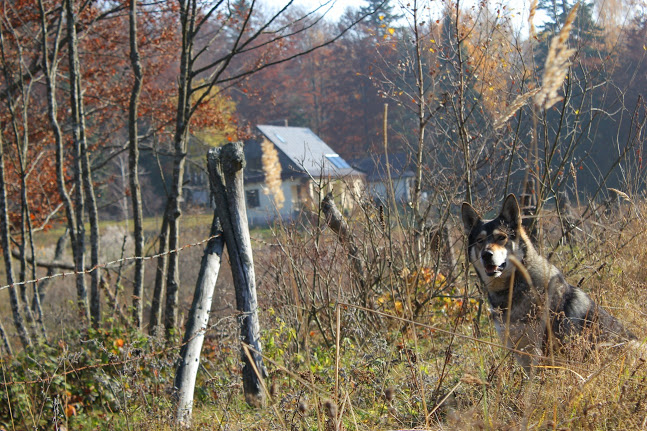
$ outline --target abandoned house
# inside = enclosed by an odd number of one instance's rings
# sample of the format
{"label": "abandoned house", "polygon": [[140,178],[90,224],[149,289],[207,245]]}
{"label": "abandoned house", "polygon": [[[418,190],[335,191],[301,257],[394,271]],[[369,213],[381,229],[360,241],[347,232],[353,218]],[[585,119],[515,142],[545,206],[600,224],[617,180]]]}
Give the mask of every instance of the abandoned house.
{"label": "abandoned house", "polygon": [[304,208],[317,208],[317,203],[327,192],[332,191],[341,211],[351,211],[355,201],[351,195],[361,193],[364,174],[354,169],[330,147],[308,128],[266,125],[258,125],[258,135],[253,139],[245,141],[244,151],[247,164],[245,171],[245,189],[248,219],[251,225],[266,224],[279,216],[283,219],[291,219],[299,215]]}

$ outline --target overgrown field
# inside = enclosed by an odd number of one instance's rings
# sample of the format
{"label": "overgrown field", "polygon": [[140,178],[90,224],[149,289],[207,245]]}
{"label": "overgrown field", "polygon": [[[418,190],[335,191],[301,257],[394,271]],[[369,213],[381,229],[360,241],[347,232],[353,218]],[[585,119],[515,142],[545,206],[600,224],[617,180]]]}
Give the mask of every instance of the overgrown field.
{"label": "overgrown field", "polygon": [[[359,266],[322,220],[308,219],[289,225],[278,225],[271,231],[252,231],[253,236],[268,397],[268,406],[256,410],[245,403],[240,376],[240,350],[232,284],[224,261],[203,353],[203,365],[199,371],[194,410],[194,429],[366,430],[375,429],[585,429],[595,430],[644,429],[647,425],[647,364],[633,351],[606,348],[588,355],[575,346],[570,352],[547,359],[532,378],[527,378],[497,337],[474,275],[466,276],[458,220],[448,219],[449,237],[440,240],[430,232],[415,236],[396,220],[390,220],[377,208],[365,206],[349,220],[359,251]],[[56,333],[48,334],[48,342],[2,360],[2,390],[0,394],[0,429],[134,429],[141,430],[174,429],[173,379],[182,330],[171,340],[136,332],[106,301],[100,330],[85,330],[76,325],[72,276],[56,280],[49,288],[44,311]],[[644,205],[612,206],[596,214],[595,222],[586,219],[568,240],[562,239],[556,218],[548,210],[542,224],[542,252],[563,269],[571,283],[580,285],[645,341],[647,283]],[[188,311],[203,245],[182,250],[182,310]],[[207,223],[186,229],[182,240],[187,244],[200,242],[208,234]],[[129,292],[120,290],[121,303],[130,303]],[[147,269],[147,280],[154,275],[153,263]],[[8,305],[2,305],[2,316],[9,316]],[[454,254],[455,266],[450,265],[449,250]],[[120,276],[128,278],[128,267],[124,267]]]}

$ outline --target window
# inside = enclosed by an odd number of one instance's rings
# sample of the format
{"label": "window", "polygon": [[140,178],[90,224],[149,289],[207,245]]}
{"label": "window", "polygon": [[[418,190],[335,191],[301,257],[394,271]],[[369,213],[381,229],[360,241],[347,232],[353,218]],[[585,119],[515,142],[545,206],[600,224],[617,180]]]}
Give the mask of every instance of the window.
{"label": "window", "polygon": [[248,208],[256,208],[260,207],[259,189],[251,189],[251,190],[247,190],[245,191],[246,199],[246,203]]}
{"label": "window", "polygon": [[336,168],[340,169],[345,168],[350,168],[350,165],[343,159],[337,154],[328,154],[325,156]]}

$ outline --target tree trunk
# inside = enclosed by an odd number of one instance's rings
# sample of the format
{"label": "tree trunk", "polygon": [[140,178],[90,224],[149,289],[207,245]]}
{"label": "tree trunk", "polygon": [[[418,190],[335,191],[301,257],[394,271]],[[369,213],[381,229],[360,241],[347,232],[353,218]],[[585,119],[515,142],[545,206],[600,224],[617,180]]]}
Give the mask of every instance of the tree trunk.
{"label": "tree trunk", "polygon": [[168,248],[167,244],[168,232],[168,218],[164,214],[161,230],[159,237],[159,243],[155,282],[153,294],[151,302],[151,312],[149,324],[149,331],[151,335],[155,335],[158,329],[162,324],[162,299],[165,293],[166,283],[166,270],[168,263]]}
{"label": "tree trunk", "polygon": [[13,356],[13,351],[8,337],[1,320],[0,321],[0,337],[2,340],[2,344],[4,348],[5,352],[8,356]]}
{"label": "tree trunk", "polygon": [[77,303],[79,310],[80,318],[86,322],[90,322],[90,312],[84,275],[85,261],[85,239],[84,214],[85,206],[83,164],[82,159],[84,154],[83,150],[84,130],[83,119],[79,110],[81,93],[80,86],[78,51],[78,44],[76,36],[76,20],[74,10],[73,0],[65,0],[64,5],[66,13],[67,34],[70,83],[70,102],[72,114],[72,123],[74,154],[73,166],[74,185],[74,214],[76,229],[76,240],[74,246],[75,251],[74,257],[77,274],[76,282],[77,294]]}
{"label": "tree trunk", "polygon": [[135,267],[133,293],[133,319],[136,327],[141,329],[143,318],[143,304],[144,262],[142,258],[144,253],[144,243],[143,220],[141,190],[138,173],[139,161],[138,134],[138,108],[143,78],[142,67],[138,50],[137,29],[137,17],[136,12],[137,0],[131,0],[130,5],[130,58],[135,80],[131,93],[129,112],[129,172],[134,224],[133,238],[135,245]]}
{"label": "tree trunk", "polygon": [[[208,165],[211,182],[214,186],[216,210],[222,225],[223,233],[229,256],[236,293],[237,310],[241,313],[239,323],[242,342],[250,347],[251,356],[256,363],[253,367],[247,355],[241,352],[243,386],[247,402],[253,406],[261,406],[265,404],[265,396],[260,378],[266,375],[261,353],[260,336],[260,327],[258,319],[258,308],[251,242],[248,228],[243,181],[243,172],[245,161],[241,142],[210,150],[208,154]],[[260,372],[262,376],[257,375],[254,368]]]}
{"label": "tree trunk", "polygon": [[23,317],[20,310],[21,306],[14,284],[14,276],[11,258],[8,214],[7,203],[5,177],[4,150],[2,137],[0,135],[0,244],[4,258],[6,281],[10,297],[10,303],[13,315],[14,322],[17,332],[22,344],[25,349],[31,347],[32,343],[29,335],[25,326]]}
{"label": "tree trunk", "polygon": [[[23,282],[27,279],[26,246],[32,232],[27,194],[27,171],[26,167],[27,161],[27,152],[29,143],[27,119],[27,109],[28,97],[25,93],[25,82],[21,79],[17,85],[20,94],[16,97],[23,99],[23,109],[16,109],[14,91],[8,91],[5,100],[10,115],[8,120],[14,136],[14,141],[16,149],[17,169],[19,173],[20,195],[20,221],[19,226],[20,242],[16,242],[20,256],[20,262],[18,278],[19,283],[19,300],[23,308],[23,312],[31,331],[35,331],[34,318],[29,307],[27,297],[27,284]],[[10,67],[7,63],[4,33],[0,28],[0,55],[5,82],[11,82]],[[17,54],[21,59],[23,50],[19,49]],[[22,112],[21,116],[18,111]],[[29,230],[27,227],[29,222]]]}
{"label": "tree trunk", "polygon": [[[56,178],[58,191],[65,210],[68,229],[75,264],[75,268],[78,273],[80,267],[78,266],[77,257],[79,253],[78,248],[76,224],[73,205],[65,184],[63,138],[60,126],[57,117],[56,82],[57,71],[56,68],[56,62],[50,63],[49,53],[47,20],[46,13],[42,0],[38,0],[41,22],[43,61],[47,89],[48,109],[48,115],[54,134],[56,146]],[[59,43],[63,26],[59,25],[55,34],[52,57],[54,58],[58,55]],[[80,282],[83,282],[84,273],[80,272],[76,275],[77,283],[77,291]]]}
{"label": "tree trunk", "polygon": [[[180,54],[180,70],[174,142],[174,162],[172,184],[165,213],[168,229],[168,248],[170,252],[179,248],[179,220],[182,213],[181,208],[184,171],[185,166],[189,125],[191,113],[191,102],[190,97],[192,77],[192,53],[195,24],[195,5],[193,0],[188,2],[180,2],[180,11],[182,30],[182,46]],[[171,253],[168,258],[168,264],[166,272],[166,305],[164,323],[166,335],[170,336],[177,325],[177,310],[179,283],[179,258],[178,253]]]}
{"label": "tree trunk", "polygon": [[[76,19],[73,0],[67,0],[68,55],[70,66],[70,90],[73,121],[73,130],[75,146],[75,168],[77,204],[83,202],[77,210],[77,227],[79,231],[79,248],[83,251],[85,247],[83,222],[84,208],[87,206],[90,229],[91,284],[89,313],[94,327],[98,326],[100,319],[100,298],[99,285],[100,281],[99,260],[99,221],[87,141],[83,97],[83,91],[81,87],[81,74],[78,49],[78,40],[76,32]],[[81,293],[87,296],[87,290]]]}
{"label": "tree trunk", "polygon": [[213,294],[219,272],[224,243],[217,216],[214,211],[214,216],[210,232],[211,238],[207,244],[202,258],[200,270],[196,284],[192,306],[188,317],[182,347],[180,352],[181,360],[175,378],[174,385],[178,395],[177,418],[177,424],[183,427],[190,427],[194,390],[203,342],[209,319],[209,315],[212,304]]}
{"label": "tree trunk", "polygon": [[[38,311],[45,297],[46,290],[51,281],[51,276],[55,274],[57,267],[55,266],[57,262],[62,262],[63,255],[69,241],[69,229],[66,229],[57,242],[54,255],[51,264],[47,269],[47,275],[41,282],[36,284],[34,293],[34,297],[32,300],[32,310],[38,315],[42,315],[42,311]],[[31,263],[34,267],[38,266],[38,262],[34,259],[32,259]]]}

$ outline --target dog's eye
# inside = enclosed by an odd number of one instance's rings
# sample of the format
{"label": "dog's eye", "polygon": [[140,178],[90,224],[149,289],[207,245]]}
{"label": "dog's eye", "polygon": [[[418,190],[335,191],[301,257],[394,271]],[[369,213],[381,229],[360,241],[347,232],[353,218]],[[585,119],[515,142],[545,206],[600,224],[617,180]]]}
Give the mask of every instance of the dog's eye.
{"label": "dog's eye", "polygon": [[504,242],[507,238],[507,236],[499,234],[495,236],[495,241],[498,242]]}
{"label": "dog's eye", "polygon": [[476,243],[479,244],[483,244],[483,243],[485,240],[485,238],[483,237],[479,237],[476,239]]}

